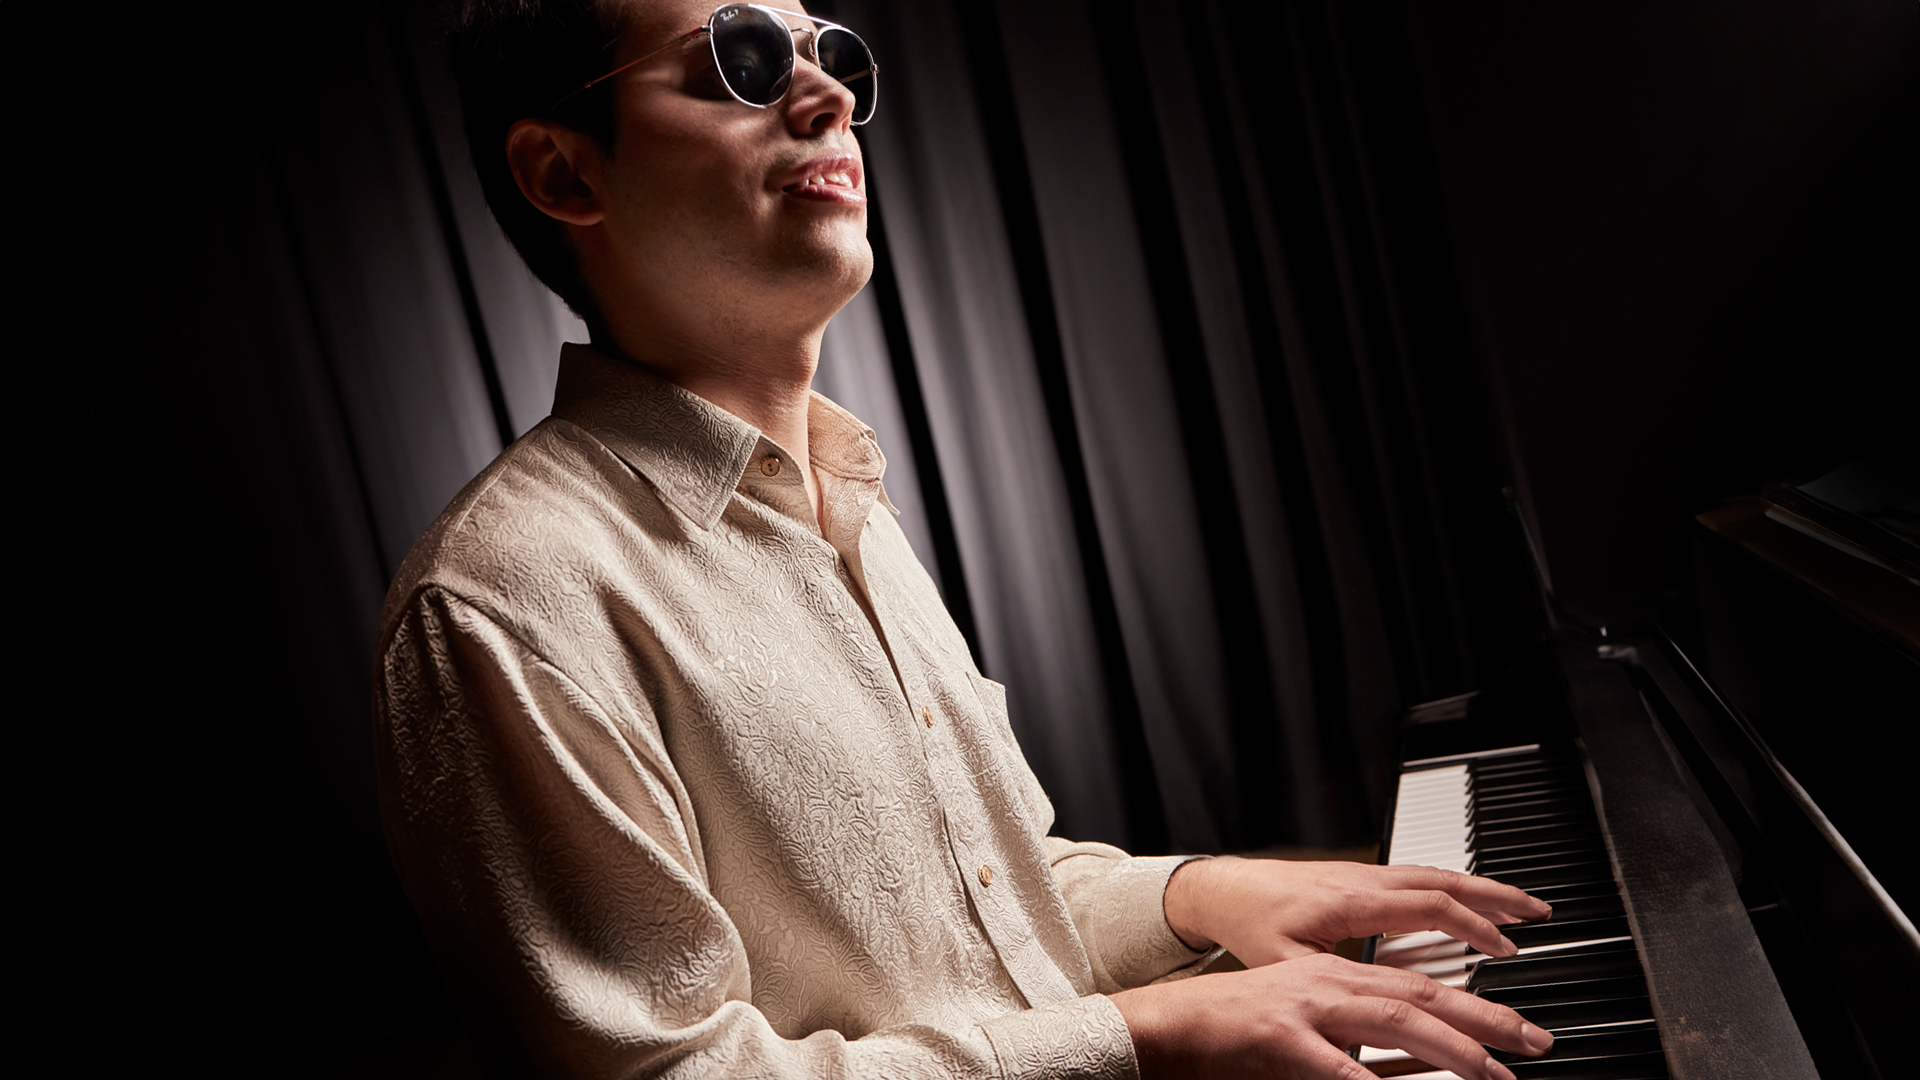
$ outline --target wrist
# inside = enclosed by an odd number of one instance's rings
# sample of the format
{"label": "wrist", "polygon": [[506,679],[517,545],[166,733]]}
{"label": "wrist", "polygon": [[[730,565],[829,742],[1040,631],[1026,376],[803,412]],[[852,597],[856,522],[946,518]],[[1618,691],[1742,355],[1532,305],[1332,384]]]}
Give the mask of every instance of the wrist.
{"label": "wrist", "polygon": [[1163,913],[1169,928],[1189,950],[1201,952],[1211,948],[1218,942],[1206,929],[1206,914],[1209,909],[1209,880],[1221,864],[1232,861],[1232,857],[1200,857],[1181,864],[1170,875],[1163,897]]}
{"label": "wrist", "polygon": [[1130,989],[1110,995],[1110,999],[1121,1014],[1129,1032],[1142,1080],[1147,1080],[1167,1073],[1167,1040],[1168,1009],[1160,987],[1149,986]]}

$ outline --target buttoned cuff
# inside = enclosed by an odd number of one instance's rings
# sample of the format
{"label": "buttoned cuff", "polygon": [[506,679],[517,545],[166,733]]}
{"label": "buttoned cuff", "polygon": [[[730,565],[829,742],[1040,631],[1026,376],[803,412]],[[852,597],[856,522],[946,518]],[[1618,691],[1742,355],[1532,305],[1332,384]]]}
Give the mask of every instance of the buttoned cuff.
{"label": "buttoned cuff", "polygon": [[1138,1065],[1129,1029],[1117,1006],[1105,995],[1094,995],[1010,1014],[982,1024],[999,1064],[998,1076],[1007,1080],[1138,1080]]}
{"label": "buttoned cuff", "polygon": [[1062,859],[1054,865],[1056,876],[1082,939],[1099,991],[1109,992],[1194,974],[1220,954],[1219,947],[1199,952],[1188,948],[1171,929],[1165,918],[1164,900],[1167,884],[1174,870],[1196,856],[1100,858],[1095,845],[1078,845],[1095,851]]}

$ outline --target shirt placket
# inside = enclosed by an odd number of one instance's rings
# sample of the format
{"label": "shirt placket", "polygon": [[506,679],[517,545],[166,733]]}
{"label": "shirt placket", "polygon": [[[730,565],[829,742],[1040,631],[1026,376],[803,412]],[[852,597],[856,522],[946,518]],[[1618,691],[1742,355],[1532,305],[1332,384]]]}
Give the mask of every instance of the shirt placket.
{"label": "shirt placket", "polygon": [[[899,650],[894,657],[904,693],[921,735],[930,779],[941,809],[950,857],[984,934],[1008,975],[1033,1008],[1079,997],[1069,980],[1047,953],[1023,913],[1012,876],[1022,870],[996,841],[992,823],[986,820],[983,803],[965,765],[952,726],[966,720],[947,709],[931,681],[935,674],[921,667],[916,650]],[[874,603],[880,619],[885,622],[885,605],[875,596]],[[953,686],[952,693],[972,692],[969,686]]]}

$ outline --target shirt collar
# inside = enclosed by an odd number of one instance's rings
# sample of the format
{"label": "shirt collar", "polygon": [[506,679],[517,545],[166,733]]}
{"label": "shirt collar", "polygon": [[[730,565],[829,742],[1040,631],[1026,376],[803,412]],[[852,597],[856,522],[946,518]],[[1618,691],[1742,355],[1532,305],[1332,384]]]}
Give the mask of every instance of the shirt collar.
{"label": "shirt collar", "polygon": [[[763,434],[748,422],[637,365],[614,359],[583,344],[569,343],[562,348],[553,414],[586,430],[655,486],[664,500],[704,530],[717,523],[750,465],[757,459]],[[809,409],[809,452],[815,467],[862,486],[872,485],[881,504],[893,509],[878,486],[886,464],[870,428],[816,391]]]}

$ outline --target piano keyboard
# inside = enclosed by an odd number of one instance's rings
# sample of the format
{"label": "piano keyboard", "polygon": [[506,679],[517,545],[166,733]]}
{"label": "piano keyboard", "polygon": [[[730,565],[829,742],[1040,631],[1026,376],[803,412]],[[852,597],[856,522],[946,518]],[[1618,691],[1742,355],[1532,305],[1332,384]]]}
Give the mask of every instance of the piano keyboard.
{"label": "piano keyboard", "polygon": [[[1388,935],[1374,941],[1372,961],[1416,972],[1510,1007],[1557,1037],[1553,1050],[1541,1060],[1492,1051],[1521,1080],[1665,1080],[1668,1074],[1641,966],[1579,757],[1571,748],[1530,745],[1407,763],[1400,779],[1387,855],[1392,863],[1428,865],[1486,876],[1518,887],[1555,907],[1550,922],[1502,927],[1521,952],[1511,958],[1489,959],[1464,943],[1435,931]],[[1357,1058],[1379,1076],[1415,1080],[1457,1078],[1397,1050],[1361,1047]]]}

